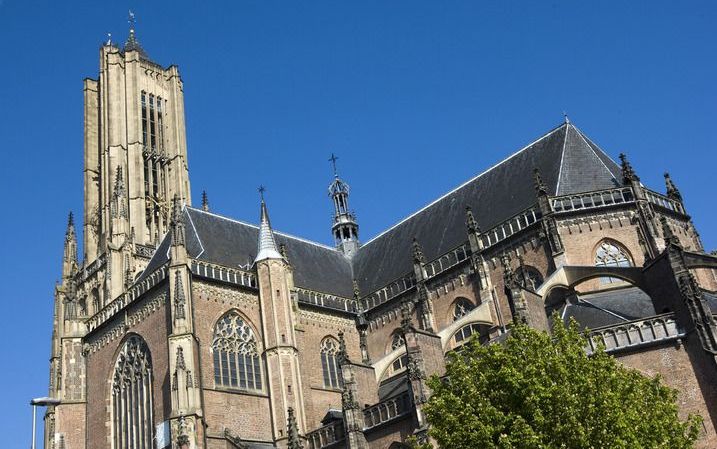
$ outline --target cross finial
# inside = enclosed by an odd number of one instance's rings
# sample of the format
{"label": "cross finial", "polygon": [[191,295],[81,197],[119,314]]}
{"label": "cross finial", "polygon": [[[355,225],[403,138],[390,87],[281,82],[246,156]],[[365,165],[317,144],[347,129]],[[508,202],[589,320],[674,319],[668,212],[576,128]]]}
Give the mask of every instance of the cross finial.
{"label": "cross finial", "polygon": [[136,20],[135,19],[135,15],[130,9],[128,12],[128,22],[130,26],[130,30],[133,31],[135,27]]}
{"label": "cross finial", "polygon": [[334,174],[336,176],[338,176],[337,171],[337,167],[336,162],[338,159],[338,158],[333,152],[328,160],[332,163]]}
{"label": "cross finial", "polygon": [[266,190],[266,188],[262,185],[260,185],[258,189],[259,194],[260,193],[261,200],[263,203],[264,199],[264,193]]}

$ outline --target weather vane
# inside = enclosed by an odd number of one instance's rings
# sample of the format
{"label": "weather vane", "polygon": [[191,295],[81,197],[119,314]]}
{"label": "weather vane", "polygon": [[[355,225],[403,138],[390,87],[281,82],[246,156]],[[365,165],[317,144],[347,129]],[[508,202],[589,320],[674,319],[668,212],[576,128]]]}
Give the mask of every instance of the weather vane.
{"label": "weather vane", "polygon": [[567,124],[571,123],[570,122],[568,115],[565,111],[563,111],[564,121]]}
{"label": "weather vane", "polygon": [[266,188],[262,185],[260,185],[258,189],[258,190],[260,194],[261,200],[264,201],[264,193],[266,190]]}
{"label": "weather vane", "polygon": [[333,152],[328,160],[333,163],[332,164],[335,177],[336,176],[338,176],[337,173],[337,167],[336,162],[338,159],[338,158]]}
{"label": "weather vane", "polygon": [[135,27],[135,15],[130,9],[129,11],[129,15],[128,22],[130,25],[130,29],[134,29]]}

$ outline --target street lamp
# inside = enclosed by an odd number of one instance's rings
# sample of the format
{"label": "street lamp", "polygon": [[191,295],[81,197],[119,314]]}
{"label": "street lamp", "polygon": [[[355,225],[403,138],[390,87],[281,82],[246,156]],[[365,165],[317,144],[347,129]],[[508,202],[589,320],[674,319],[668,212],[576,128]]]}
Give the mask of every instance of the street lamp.
{"label": "street lamp", "polygon": [[36,448],[35,438],[36,430],[36,410],[37,406],[52,406],[60,404],[60,400],[55,398],[45,397],[41,397],[39,398],[35,398],[30,401],[30,403],[33,407],[32,435],[32,440],[31,448],[34,449]]}

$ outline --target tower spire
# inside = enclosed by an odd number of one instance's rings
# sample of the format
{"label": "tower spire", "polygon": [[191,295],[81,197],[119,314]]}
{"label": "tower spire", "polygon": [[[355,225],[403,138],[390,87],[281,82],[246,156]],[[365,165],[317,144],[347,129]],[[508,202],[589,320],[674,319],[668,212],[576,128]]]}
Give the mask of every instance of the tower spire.
{"label": "tower spire", "polygon": [[334,173],[334,179],[330,185],[328,190],[329,195],[333,200],[335,212],[332,227],[332,231],[337,248],[342,251],[345,255],[350,257],[359,248],[358,231],[358,226],[355,215],[349,210],[348,200],[350,188],[348,184],[341,180],[338,174],[336,162],[339,158],[332,153],[329,161],[331,162]]}
{"label": "tower spire", "polygon": [[137,39],[135,34],[135,30],[136,20],[135,15],[130,9],[128,12],[129,34],[124,46],[124,52],[133,51],[138,51],[143,59],[147,59],[147,55]]}
{"label": "tower spire", "polygon": [[259,191],[261,199],[260,224],[257,255],[255,259],[255,263],[266,259],[282,259],[282,257],[278,250],[271,226],[267,207],[264,198],[264,194],[265,190],[264,186],[259,186]]}

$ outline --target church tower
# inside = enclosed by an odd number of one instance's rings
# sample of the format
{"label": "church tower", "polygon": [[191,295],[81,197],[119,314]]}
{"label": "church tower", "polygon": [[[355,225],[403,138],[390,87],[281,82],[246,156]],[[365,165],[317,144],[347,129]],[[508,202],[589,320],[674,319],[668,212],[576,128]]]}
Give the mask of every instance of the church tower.
{"label": "church tower", "polygon": [[[130,13],[129,37],[122,48],[109,40],[100,48],[100,72],[97,80],[84,79],[84,192],[84,261],[91,262],[107,250],[113,236],[121,232],[134,235],[135,244],[153,246],[168,229],[171,212],[171,199],[176,195],[186,203],[190,202],[184,115],[183,84],[176,66],[162,67],[151,60],[140,44],[135,33],[134,15]],[[115,186],[121,176],[126,190],[120,206],[125,212],[120,218],[113,209],[116,198]]]}
{"label": "church tower", "polygon": [[335,212],[332,228],[332,232],[334,237],[337,248],[344,253],[347,257],[351,257],[358,249],[360,245],[358,238],[358,225],[354,213],[350,211],[348,203],[349,191],[349,185],[339,178],[337,171],[336,164],[337,157],[332,154],[329,160],[332,162],[334,171],[334,180],[329,186],[329,195],[333,200]]}

